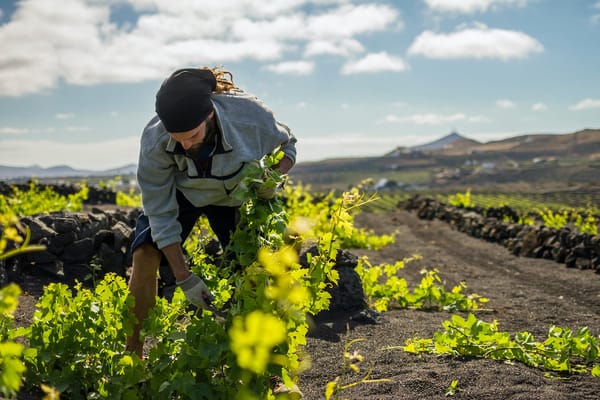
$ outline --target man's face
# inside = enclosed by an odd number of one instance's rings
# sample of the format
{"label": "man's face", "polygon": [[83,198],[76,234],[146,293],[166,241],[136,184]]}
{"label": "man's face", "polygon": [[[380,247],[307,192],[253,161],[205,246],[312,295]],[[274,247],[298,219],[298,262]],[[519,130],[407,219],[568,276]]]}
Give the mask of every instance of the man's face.
{"label": "man's face", "polygon": [[206,136],[207,132],[207,124],[209,120],[213,117],[215,111],[212,111],[204,121],[198,126],[188,131],[180,132],[169,133],[171,137],[181,145],[186,151],[198,149],[202,144]]}

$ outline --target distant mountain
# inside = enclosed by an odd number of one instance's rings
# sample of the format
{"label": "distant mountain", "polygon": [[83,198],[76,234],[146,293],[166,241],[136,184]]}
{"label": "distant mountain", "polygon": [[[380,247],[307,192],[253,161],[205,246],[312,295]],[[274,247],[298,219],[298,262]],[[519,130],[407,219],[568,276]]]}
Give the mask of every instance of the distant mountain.
{"label": "distant mountain", "polygon": [[456,132],[452,132],[452,133],[437,140],[423,145],[415,146],[410,148],[414,151],[433,151],[453,148],[477,145],[481,144],[480,142],[467,138],[463,136]]}
{"label": "distant mountain", "polygon": [[480,142],[465,137],[456,132],[451,132],[451,133],[435,141],[420,145],[409,147],[398,147],[390,153],[383,155],[387,157],[414,152],[435,152],[445,150],[451,150],[458,151],[469,147],[481,145]]}
{"label": "distant mountain", "polygon": [[15,179],[46,178],[59,178],[78,177],[101,176],[110,176],[135,174],[137,169],[136,164],[131,164],[117,168],[102,171],[84,170],[73,169],[72,167],[62,165],[45,168],[36,165],[25,167],[0,166],[0,179],[7,180]]}
{"label": "distant mountain", "polygon": [[[480,157],[506,157],[517,160],[524,160],[536,158],[568,157],[590,160],[600,160],[600,129],[584,129],[573,133],[563,134],[531,134],[516,136],[501,140],[482,143],[465,137],[455,131],[432,142],[411,147],[399,147],[380,157],[369,157],[341,159],[328,159],[317,162],[300,162],[292,171],[292,175],[297,181],[308,182],[315,182],[322,178],[309,177],[310,173],[322,174],[326,171],[354,171],[376,169],[390,169],[389,157],[400,158],[403,166],[420,167],[428,163],[433,165],[437,156],[452,157],[476,156]],[[74,169],[68,166],[59,166],[44,168],[36,165],[27,167],[0,166],[0,180],[43,178],[56,178],[129,175],[136,173],[137,165],[131,164],[123,167],[100,171]]]}
{"label": "distant mountain", "polygon": [[566,134],[534,134],[517,136],[497,141],[488,142],[474,148],[473,150],[480,153],[503,153],[538,154],[553,156],[567,155],[597,158],[600,157],[600,129],[586,129]]}
{"label": "distant mountain", "polygon": [[458,156],[476,153],[519,154],[526,156],[539,156],[580,155],[586,157],[600,157],[600,129],[585,129],[577,132],[565,134],[531,134],[516,136],[501,140],[482,143],[465,137],[455,132],[429,143],[411,147],[399,147],[383,156],[388,157],[396,157],[417,152],[426,153],[433,155]]}
{"label": "distant mountain", "polygon": [[521,135],[501,140],[482,143],[464,137],[454,132],[433,142],[413,147],[398,147],[385,155],[342,159],[338,158],[299,163],[290,172],[291,179],[309,186],[315,190],[324,191],[335,189],[343,190],[367,179],[378,182],[382,179],[392,180],[402,187],[439,187],[483,185],[501,185],[511,192],[516,188],[529,188],[553,190],[578,187],[600,189],[600,129],[584,129],[572,133],[562,134],[551,134],[545,133]]}
{"label": "distant mountain", "polygon": [[137,164],[128,164],[128,165],[113,169],[107,170],[102,173],[104,175],[129,175],[136,174],[137,172]]}

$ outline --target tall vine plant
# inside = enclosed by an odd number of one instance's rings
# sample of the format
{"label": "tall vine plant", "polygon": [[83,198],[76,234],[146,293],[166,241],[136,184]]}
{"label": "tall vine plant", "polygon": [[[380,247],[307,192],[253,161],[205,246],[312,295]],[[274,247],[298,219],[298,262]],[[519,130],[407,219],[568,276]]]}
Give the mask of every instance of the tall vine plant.
{"label": "tall vine plant", "polygon": [[[14,331],[11,337],[24,339],[30,346],[24,350],[25,382],[28,388],[49,387],[73,399],[85,398],[170,399],[273,399],[272,380],[274,376],[290,387],[295,384],[299,373],[311,363],[304,351],[310,316],[329,307],[330,296],[326,288],[339,280],[333,262],[341,245],[354,235],[353,219],[357,208],[368,200],[356,188],[337,197],[330,195],[303,205],[303,212],[290,207],[292,190],[274,167],[282,157],[279,152],[248,168],[236,194],[244,199],[238,229],[233,233],[231,246],[218,258],[209,256],[206,250],[207,239],[195,238],[186,243],[192,269],[204,277],[214,295],[213,310],[192,310],[179,289],[170,301],[159,299],[144,323],[142,334],[148,339],[144,359],[125,351],[124,338],[131,330],[131,316],[126,312],[134,299],[129,295],[123,278],[109,275],[93,290],[78,286],[71,290],[60,284],[52,285],[40,299],[32,326]],[[306,263],[299,263],[299,248],[309,241],[319,250],[307,256]],[[271,189],[279,193],[271,199],[261,199],[258,194],[266,189]],[[381,240],[394,240],[391,235]]]}

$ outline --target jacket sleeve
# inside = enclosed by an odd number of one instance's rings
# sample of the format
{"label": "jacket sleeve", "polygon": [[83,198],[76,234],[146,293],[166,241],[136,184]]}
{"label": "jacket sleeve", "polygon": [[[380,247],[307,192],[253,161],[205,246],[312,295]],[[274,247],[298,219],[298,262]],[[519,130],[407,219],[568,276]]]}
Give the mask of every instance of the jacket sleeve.
{"label": "jacket sleeve", "polygon": [[277,120],[272,110],[262,102],[256,98],[256,104],[262,108],[262,114],[257,112],[254,116],[262,115],[260,118],[264,128],[268,137],[259,140],[263,146],[267,146],[267,148],[263,148],[263,155],[270,153],[276,148],[279,147],[294,165],[296,161],[296,147],[297,139],[292,133],[290,128],[285,124]]}
{"label": "jacket sleeve", "polygon": [[161,148],[161,142],[147,143],[143,135],[140,150],[137,175],[138,183],[141,189],[144,212],[149,219],[153,239],[160,249],[172,244],[181,242],[181,226],[177,219],[178,215],[178,204],[176,199],[175,180],[175,165],[170,155]]}
{"label": "jacket sleeve", "polygon": [[255,96],[244,92],[239,92],[223,94],[213,96],[213,101],[226,142],[230,144],[240,156],[246,160],[257,160],[272,152],[279,147],[294,164],[296,160],[296,139],[287,126],[277,120],[271,109]]}
{"label": "jacket sleeve", "polygon": [[286,157],[287,157],[291,160],[294,165],[296,161],[296,146],[297,140],[295,136],[291,132],[288,126],[280,122],[276,121],[276,126],[277,130],[281,133],[285,140],[286,136],[288,138],[281,143],[281,149],[284,153]]}

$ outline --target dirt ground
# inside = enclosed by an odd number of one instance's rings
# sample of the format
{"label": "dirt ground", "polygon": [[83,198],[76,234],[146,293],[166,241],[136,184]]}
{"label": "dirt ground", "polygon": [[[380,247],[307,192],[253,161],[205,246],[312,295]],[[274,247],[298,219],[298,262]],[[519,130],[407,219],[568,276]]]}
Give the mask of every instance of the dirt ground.
{"label": "dirt ground", "polygon": [[[379,251],[351,250],[356,256],[367,255],[373,264],[390,263],[415,254],[421,255],[424,259],[407,264],[402,274],[412,284],[419,283],[421,268],[438,268],[448,287],[466,280],[468,294],[475,292],[490,299],[488,306],[494,311],[478,313],[478,317],[486,321],[499,320],[499,330],[509,332],[528,331],[534,334],[537,340],[545,340],[550,323],[573,329],[587,325],[595,335],[600,334],[600,276],[590,270],[572,270],[552,261],[514,257],[502,246],[475,239],[454,230],[444,222],[419,220],[414,214],[401,210],[389,213],[361,214],[357,219],[357,226],[369,228],[378,233],[398,232],[396,243]],[[307,350],[312,360],[312,367],[301,375],[300,387],[306,400],[324,399],[325,385],[342,373],[343,346],[348,340],[365,339],[352,347],[365,357],[363,372],[372,367],[372,379],[387,378],[391,382],[359,385],[342,392],[340,399],[445,399],[445,391],[453,380],[458,380],[459,391],[451,398],[459,399],[522,400],[600,399],[600,379],[579,375],[557,378],[546,378],[543,371],[518,364],[510,364],[489,360],[440,357],[429,355],[417,356],[398,350],[381,350],[389,346],[401,346],[411,337],[431,337],[451,315],[443,312],[427,312],[411,310],[393,310],[383,314],[383,323],[355,325],[348,331],[346,320],[324,321],[315,327],[308,339]],[[35,304],[36,287],[25,288],[30,295],[21,297],[15,324],[22,325],[27,323]]]}
{"label": "dirt ground", "polygon": [[[499,330],[509,332],[530,331],[539,342],[545,340],[550,324],[575,329],[587,325],[595,336],[600,334],[600,275],[590,270],[567,269],[564,265],[547,260],[514,257],[504,247],[473,238],[453,230],[445,222],[420,220],[414,214],[400,210],[391,213],[359,215],[356,226],[369,228],[378,233],[389,233],[398,229],[397,242],[380,251],[351,250],[356,255],[367,255],[373,264],[390,263],[416,253],[424,256],[422,260],[409,263],[401,273],[411,285],[420,282],[419,270],[437,268],[449,287],[466,280],[468,293],[477,293],[490,299],[488,306],[494,311],[477,313],[478,318],[488,322],[499,320]],[[384,322],[376,325],[359,325],[347,330],[344,321],[335,321],[318,325],[308,340],[308,351],[312,359],[312,367],[302,375],[300,385],[306,400],[323,399],[326,384],[342,373],[343,344],[352,339],[365,339],[351,348],[363,355],[372,370],[371,379],[388,378],[390,382],[359,385],[342,392],[341,399],[446,399],[445,392],[453,380],[458,380],[459,391],[451,398],[460,399],[546,399],[600,399],[600,379],[578,375],[556,378],[546,378],[543,371],[519,363],[511,364],[491,360],[442,357],[431,355],[416,356],[400,350],[381,350],[386,347],[403,345],[407,339],[414,337],[431,337],[451,315],[444,312],[427,312],[411,310],[392,310],[384,314]]]}

